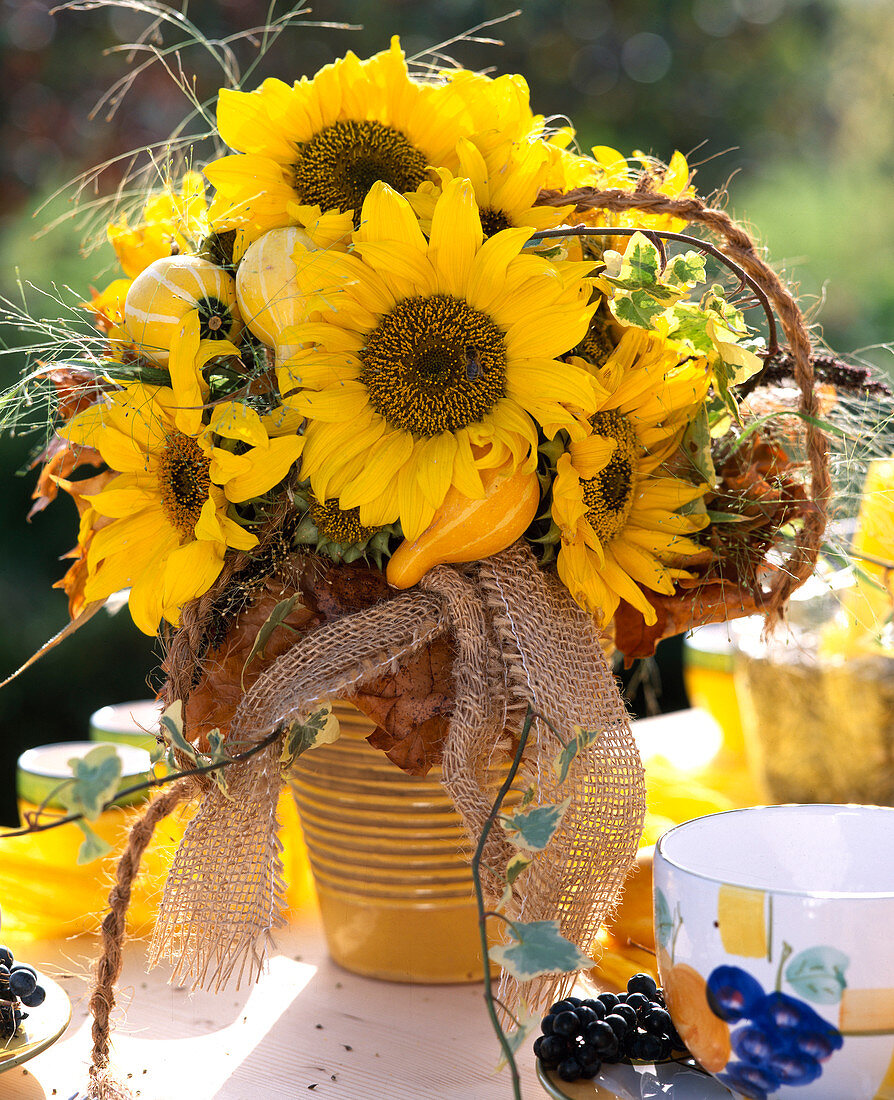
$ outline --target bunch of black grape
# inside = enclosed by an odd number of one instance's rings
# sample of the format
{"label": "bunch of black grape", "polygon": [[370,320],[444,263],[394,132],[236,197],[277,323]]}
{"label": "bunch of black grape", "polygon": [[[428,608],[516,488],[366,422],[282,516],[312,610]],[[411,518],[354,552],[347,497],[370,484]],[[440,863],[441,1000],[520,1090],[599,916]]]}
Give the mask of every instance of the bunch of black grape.
{"label": "bunch of black grape", "polygon": [[44,1001],[47,993],[38,983],[36,971],[29,965],[15,962],[12,952],[6,946],[0,946],[0,1039],[7,1039],[15,1035],[22,1021],[28,1017],[28,1013],[23,1011],[21,1005],[30,1008],[38,1008]]}
{"label": "bunch of black grape", "polygon": [[534,1052],[544,1066],[555,1070],[560,1079],[570,1081],[596,1077],[604,1063],[641,1061],[654,1062],[666,1060],[675,1052],[685,1052],[685,1048],[668,1014],[662,993],[649,975],[637,974],[628,981],[626,994],[601,993],[594,1000],[569,997],[554,1004],[541,1022],[542,1034],[534,1043]]}

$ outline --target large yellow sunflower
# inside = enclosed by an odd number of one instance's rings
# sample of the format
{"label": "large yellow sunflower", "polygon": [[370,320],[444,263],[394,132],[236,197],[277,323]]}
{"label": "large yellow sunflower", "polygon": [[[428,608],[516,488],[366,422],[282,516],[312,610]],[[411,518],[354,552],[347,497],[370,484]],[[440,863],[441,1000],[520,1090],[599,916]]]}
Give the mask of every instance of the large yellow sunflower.
{"label": "large yellow sunflower", "polygon": [[[535,205],[541,189],[552,185],[555,173],[552,153],[547,144],[539,140],[516,142],[504,140],[483,151],[476,140],[462,139],[457,144],[458,170],[456,175],[471,181],[486,238],[505,228],[524,226],[539,230],[550,229],[562,223],[575,206],[556,207]],[[406,196],[419,217],[424,231],[429,227],[437,199],[443,187],[453,176],[449,169],[439,169],[436,182],[427,181],[414,193]]]}
{"label": "large yellow sunflower", "polygon": [[552,514],[562,536],[557,565],[560,577],[576,601],[607,625],[622,598],[639,610],[650,625],[657,617],[641,586],[670,596],[675,578],[688,575],[677,566],[680,560],[703,549],[688,537],[708,524],[705,514],[681,514],[678,509],[698,499],[707,489],[660,469],[677,449],[683,432],[706,397],[710,377],[704,360],[681,362],[679,349],[659,336],[640,329],[628,329],[598,377],[609,392],[589,421],[592,435],[582,440],[572,440],[558,461],[553,490]]}
{"label": "large yellow sunflower", "polygon": [[584,264],[556,267],[537,255],[520,254],[532,231],[527,228],[504,229],[485,241],[472,186],[466,179],[449,181],[434,208],[428,240],[406,200],[385,184],[375,184],[364,204],[352,255],[318,251],[296,260],[298,282],[310,309],[321,309],[321,321],[290,329],[289,342],[306,346],[277,369],[283,401],[309,417],[302,467],[319,501],[338,498],[342,508],[359,507],[359,523],[372,527],[400,520],[406,538],[415,539],[428,525],[451,485],[473,499],[484,495],[479,468],[533,468],[536,460],[537,423],[583,435],[579,418],[596,411],[598,384],[585,368],[557,359],[583,337],[593,310]]}
{"label": "large yellow sunflower", "polygon": [[[202,412],[209,393],[200,371],[209,360],[222,354],[238,355],[238,349],[225,341],[200,341],[197,314],[192,312],[171,342],[169,364],[172,386],[127,385],[73,418],[60,433],[72,443],[95,447],[116,475],[100,492],[86,497],[94,513],[113,522],[82,529],[80,539],[86,549],[87,577],[82,596],[89,603],[130,586],[129,606],[135,623],[145,633],[154,636],[163,617],[176,626],[183,604],[207,591],[221,571],[227,549],[250,550],[258,540],[228,515],[228,506],[261,495],[282,480],[299,455],[304,441],[293,433],[271,438],[277,429],[266,425],[255,411],[241,403],[227,402],[214,407],[207,425]],[[233,451],[217,441],[230,439],[239,445]]]}
{"label": "large yellow sunflower", "polygon": [[380,179],[400,192],[413,191],[426,177],[427,166],[456,167],[455,146],[459,138],[472,132],[473,124],[463,98],[452,93],[448,85],[423,84],[410,78],[398,38],[393,39],[390,49],[362,62],[352,53],[321,69],[311,80],[303,78],[292,85],[270,78],[256,92],[220,91],[217,115],[220,136],[238,154],[224,157],[208,165],[204,172],[217,190],[210,212],[215,229],[230,230],[250,222],[253,234],[289,224],[302,224],[314,213],[337,210],[357,215],[372,184]]}

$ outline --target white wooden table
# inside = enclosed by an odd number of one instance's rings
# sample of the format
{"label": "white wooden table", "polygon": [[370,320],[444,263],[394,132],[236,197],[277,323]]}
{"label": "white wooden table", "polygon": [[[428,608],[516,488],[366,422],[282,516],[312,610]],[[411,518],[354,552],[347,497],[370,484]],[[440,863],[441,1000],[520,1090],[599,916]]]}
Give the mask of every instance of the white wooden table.
{"label": "white wooden table", "polygon": [[[145,942],[128,942],[119,993],[113,1056],[121,1078],[144,1100],[293,1100],[307,1096],[344,1100],[509,1100],[512,1091],[506,1071],[495,1073],[500,1050],[483,1002],[483,985],[419,986],[369,980],[348,973],[329,960],[316,914],[307,914],[278,936],[267,972],[256,986],[214,995],[168,986],[168,967],[145,971]],[[68,1100],[84,1089],[90,1056],[89,973],[97,948],[96,941],[85,938],[23,945],[16,953],[58,981],[72,998],[73,1016],[67,1032],[56,1044],[23,1065],[0,1074],[2,1100]],[[534,1077],[532,1053],[528,1049],[519,1056],[526,1098],[544,1096]]]}
{"label": "white wooden table", "polygon": [[[311,1096],[337,1100],[511,1100],[509,1074],[496,1070],[500,1052],[484,1006],[483,985],[419,986],[369,980],[347,973],[329,959],[316,912],[305,912],[280,934],[267,972],[256,986],[218,994],[194,993],[168,985],[169,968],[145,972],[146,943],[134,939],[127,944],[118,995],[113,1059],[123,1081],[143,1100],[293,1100]],[[72,999],[74,1017],[65,1035],[56,1044],[23,1065],[0,1074],[1,1100],[71,1100],[84,1090],[91,1049],[90,1018],[87,1009],[91,968],[99,951],[96,939],[80,939],[12,945],[16,955],[58,981]],[[695,737],[718,738],[716,724],[703,712],[685,711],[635,724],[643,755],[677,746],[685,753]],[[525,1100],[546,1098],[535,1077],[533,1055],[528,1044],[518,1057]]]}

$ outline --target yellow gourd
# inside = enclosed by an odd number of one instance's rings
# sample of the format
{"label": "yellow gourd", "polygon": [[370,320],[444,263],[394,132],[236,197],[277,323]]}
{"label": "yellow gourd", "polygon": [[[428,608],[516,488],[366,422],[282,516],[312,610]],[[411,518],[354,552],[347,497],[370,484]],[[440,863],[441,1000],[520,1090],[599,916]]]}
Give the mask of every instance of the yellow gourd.
{"label": "yellow gourd", "polygon": [[243,325],[237,306],[235,281],[228,272],[208,260],[192,255],[175,255],[161,258],[153,262],[135,278],[128,291],[124,305],[124,324],[130,338],[143,355],[163,366],[168,362],[170,344],[184,317],[190,310],[199,309],[200,335],[204,339],[223,339],[238,341]]}
{"label": "yellow gourd", "polygon": [[428,528],[413,543],[405,539],[390,558],[386,571],[387,580],[392,586],[403,589],[413,586],[436,564],[475,561],[495,554],[509,546],[521,536],[536,516],[540,500],[539,482],[535,472],[525,473],[519,471],[507,477],[501,470],[481,470],[485,494],[481,499],[469,498],[451,486]]}
{"label": "yellow gourd", "polygon": [[280,333],[288,326],[300,323],[306,319],[303,297],[299,293],[295,281],[297,267],[292,255],[298,245],[310,251],[314,247],[309,235],[296,225],[269,230],[247,249],[238,267],[236,278],[236,290],[241,314],[252,333],[270,347],[278,347]]}

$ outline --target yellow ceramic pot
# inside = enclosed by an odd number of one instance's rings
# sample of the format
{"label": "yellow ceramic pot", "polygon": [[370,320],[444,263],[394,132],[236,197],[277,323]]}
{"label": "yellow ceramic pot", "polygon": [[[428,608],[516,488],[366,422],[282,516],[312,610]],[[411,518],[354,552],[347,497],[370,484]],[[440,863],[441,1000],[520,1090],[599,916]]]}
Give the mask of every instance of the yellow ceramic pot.
{"label": "yellow ceramic pot", "polygon": [[354,708],[341,703],[335,707],[341,724],[340,740],[306,753],[296,762],[291,781],[314,877],[325,934],[332,958],[346,969],[365,976],[404,982],[435,983],[471,982],[482,979],[483,963],[469,858],[472,847],[450,797],[439,782],[436,768],[423,779],[406,775],[365,741],[375,726]]}

